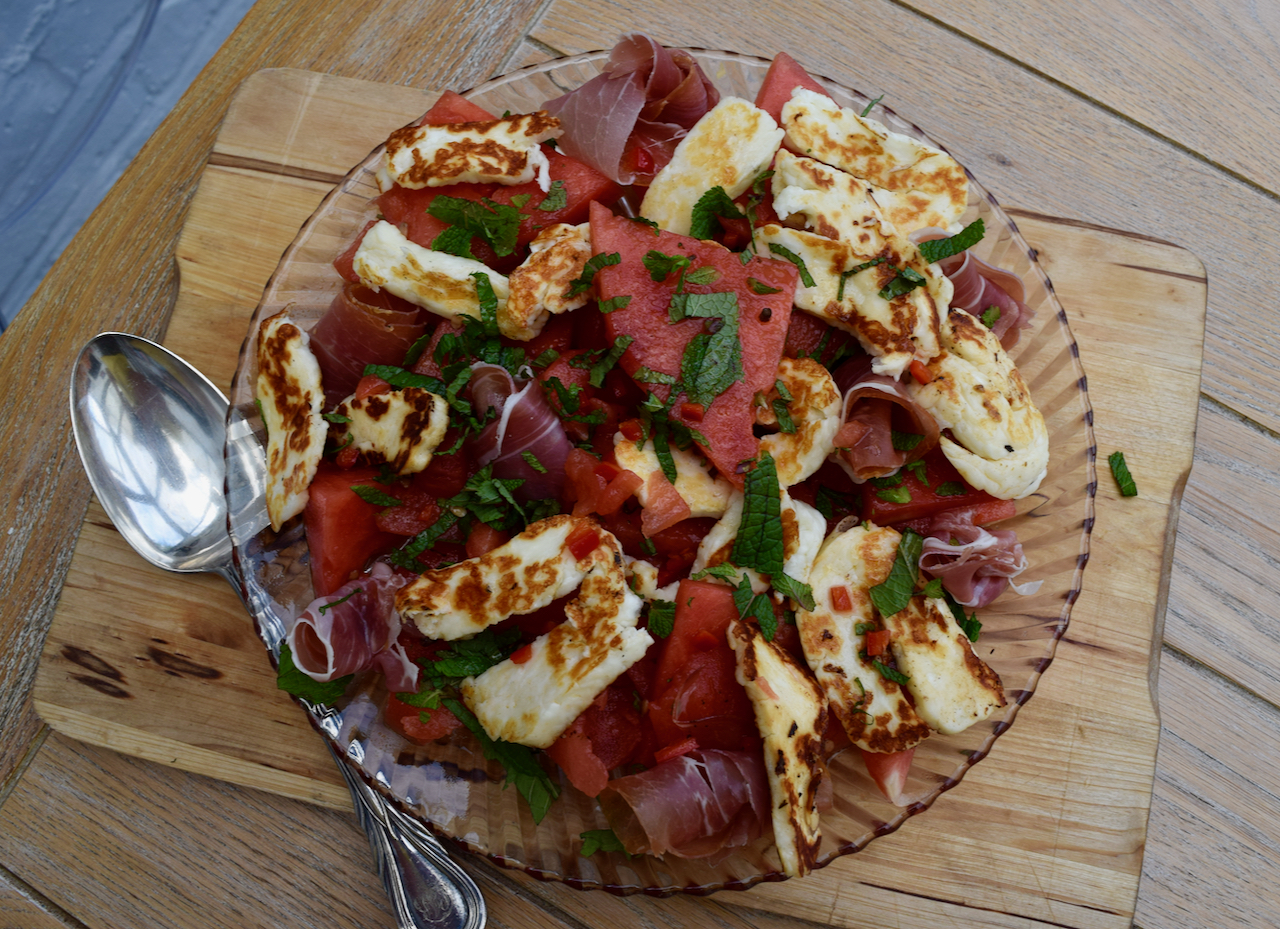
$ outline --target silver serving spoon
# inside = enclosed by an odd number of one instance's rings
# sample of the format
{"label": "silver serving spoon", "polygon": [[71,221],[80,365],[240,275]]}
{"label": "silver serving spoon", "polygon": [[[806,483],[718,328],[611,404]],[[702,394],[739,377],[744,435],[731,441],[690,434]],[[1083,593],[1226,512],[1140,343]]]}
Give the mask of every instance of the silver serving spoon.
{"label": "silver serving spoon", "polygon": [[[129,334],[109,332],[97,335],[81,351],[72,374],[70,396],[73,430],[83,463],[97,499],[126,540],[146,560],[166,571],[219,573],[244,598],[242,582],[233,560],[224,493],[224,445],[228,400],[194,367],[156,343]],[[474,881],[450,859],[442,844],[423,826],[392,807],[335,754],[338,765],[351,790],[358,817],[369,837],[378,869],[392,903],[399,929],[482,929],[486,922],[486,906]]]}

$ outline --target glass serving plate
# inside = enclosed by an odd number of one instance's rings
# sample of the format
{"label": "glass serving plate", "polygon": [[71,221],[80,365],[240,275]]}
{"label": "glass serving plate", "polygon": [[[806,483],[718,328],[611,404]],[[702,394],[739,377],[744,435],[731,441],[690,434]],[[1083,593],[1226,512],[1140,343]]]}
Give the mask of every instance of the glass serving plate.
{"label": "glass serving plate", "polygon": [[[822,814],[819,867],[862,848],[923,812],[989,754],[997,738],[1008,729],[1051,661],[1081,587],[1093,518],[1096,455],[1084,375],[1067,318],[1043,269],[1009,217],[972,177],[965,223],[983,217],[987,235],[974,250],[979,257],[1021,276],[1036,320],[1013,354],[1047,422],[1052,452],[1048,475],[1037,494],[1020,502],[1015,527],[1032,567],[1022,579],[1044,581],[1038,593],[1023,598],[1008,592],[981,614],[983,658],[1001,675],[1009,702],[1004,712],[956,736],[933,735],[917,748],[907,787],[923,800],[901,809],[882,798],[853,749],[833,757],[834,808]],[[515,789],[505,789],[502,769],[486,761],[469,734],[421,747],[405,742],[380,723],[381,684],[373,679],[349,694],[339,708],[311,717],[347,763],[413,817],[479,855],[543,879],[559,880],[578,888],[659,895],[747,888],[764,880],[784,880],[772,842],[764,838],[718,862],[603,853],[581,858],[579,833],[608,826],[596,803],[561,779],[562,795],[539,825]],[[232,390],[228,435],[228,509],[237,565],[244,578],[244,594],[274,661],[287,623],[313,599],[307,546],[299,518],[272,534],[263,503],[263,427],[252,400],[256,338],[259,322],[289,306],[291,317],[306,328],[325,312],[342,283],[330,264],[375,213],[373,173],[381,146],[336,187],[300,231],[268,283],[244,344]],[[528,112],[598,74],[609,53],[600,51],[534,65],[483,84],[465,95],[493,112]],[[692,50],[722,93],[754,99],[770,62],[725,51]],[[871,114],[891,128],[934,144],[921,130],[881,105]],[[838,103],[861,110],[869,101],[861,93],[819,78]]]}

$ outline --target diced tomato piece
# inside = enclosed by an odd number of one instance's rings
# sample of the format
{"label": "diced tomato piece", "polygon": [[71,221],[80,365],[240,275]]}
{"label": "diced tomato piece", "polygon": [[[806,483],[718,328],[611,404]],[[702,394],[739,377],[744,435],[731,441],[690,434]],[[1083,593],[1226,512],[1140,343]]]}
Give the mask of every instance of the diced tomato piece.
{"label": "diced tomato piece", "polygon": [[392,389],[390,384],[382,378],[372,375],[364,376],[358,383],[355,393],[355,400],[362,400],[375,395],[388,392]]}
{"label": "diced tomato piece", "polygon": [[643,509],[641,524],[643,535],[650,537],[689,518],[692,512],[688,504],[661,470],[651,473],[646,483],[648,503]]}
{"label": "diced tomato piece", "polygon": [[[985,492],[975,489],[965,483],[939,447],[932,450],[924,457],[926,481],[921,483],[914,470],[904,468],[900,473],[902,483],[891,489],[895,491],[905,489],[909,495],[908,502],[898,503],[883,499],[873,484],[863,485],[861,518],[882,526],[896,525],[930,516],[941,511],[997,502],[996,498]],[[963,489],[961,493],[952,495],[938,494],[939,490]]]}
{"label": "diced tomato piece", "polygon": [[795,88],[802,87],[829,96],[826,90],[811,77],[808,72],[791,57],[785,53],[779,52],[775,56],[767,72],[755,102],[757,106],[770,114],[780,124],[783,105],[790,99]]}
{"label": "diced tomato piece", "polygon": [[566,539],[566,547],[576,560],[581,561],[590,555],[600,544],[599,531],[592,525],[584,524],[575,528]]}
{"label": "diced tomato piece", "polygon": [[704,405],[695,403],[686,402],[681,404],[680,409],[680,415],[685,421],[699,423],[703,420],[705,413]]}
{"label": "diced tomato piece", "polygon": [[919,384],[924,385],[932,382],[934,378],[932,373],[925,364],[918,359],[913,358],[909,366],[910,373],[915,381]]}
{"label": "diced tomato piece", "polygon": [[616,472],[599,496],[595,512],[601,515],[607,515],[615,512],[644,485],[644,480],[633,471],[619,468],[603,461],[597,468],[597,474],[602,467],[613,468]]}
{"label": "diced tomato piece", "polygon": [[684,755],[699,748],[697,740],[693,738],[687,738],[683,740],[669,745],[661,749],[655,753],[655,762],[660,763]]}
{"label": "diced tomato piece", "polygon": [[313,586],[318,597],[331,593],[362,570],[368,561],[397,547],[404,538],[379,530],[376,519],[381,507],[366,502],[350,488],[355,485],[373,484],[377,473],[371,469],[342,470],[330,463],[322,461],[310,486],[308,503],[304,511],[304,521],[310,554]]}
{"label": "diced tomato piece", "polygon": [[463,724],[447,707],[442,706],[436,709],[420,709],[402,701],[394,694],[389,694],[384,712],[384,719],[388,726],[408,740],[420,745],[448,735]]}
{"label": "diced tomato piece", "polygon": [[338,451],[334,458],[334,462],[336,466],[344,470],[348,470],[354,467],[359,461],[359,451],[352,445],[348,445]]}
{"label": "diced tomato piece", "polygon": [[[796,267],[788,262],[756,256],[743,266],[739,256],[715,243],[664,232],[613,215],[607,208],[593,203],[590,217],[593,253],[620,253],[620,264],[600,269],[595,282],[601,299],[630,296],[628,305],[606,315],[605,322],[611,344],[625,335],[633,340],[618,364],[631,376],[642,367],[679,376],[686,347],[704,328],[705,320],[691,318],[672,324],[668,312],[678,276],[655,282],[642,260],[652,250],[691,257],[695,268],[710,267],[720,275],[712,284],[685,286],[689,293],[733,292],[737,296],[743,376],[709,404],[698,430],[708,443],[704,451],[724,477],[741,488],[744,479],[737,465],[756,456],[760,440],[753,434],[755,394],[773,388],[789,321],[797,276]],[[748,287],[747,277],[777,289],[777,293],[759,296]],[[654,392],[663,395],[668,388],[658,386]]]}
{"label": "diced tomato piece", "polygon": [[638,420],[632,419],[624,421],[619,424],[619,432],[628,440],[634,442],[638,441],[643,434],[642,424]]}
{"label": "diced tomato piece", "polygon": [[848,588],[843,585],[835,585],[829,590],[831,608],[834,612],[845,613],[852,611],[852,604]]}
{"label": "diced tomato piece", "polygon": [[565,472],[568,479],[567,489],[574,503],[573,516],[584,516],[595,512],[599,498],[606,485],[604,479],[596,473],[596,466],[600,463],[593,455],[581,449],[574,448],[567,455],[564,466]]}
{"label": "diced tomato piece", "polygon": [[889,644],[889,634],[888,630],[880,629],[867,632],[864,639],[865,649],[868,656],[873,657],[877,657],[883,654],[888,650]]}
{"label": "diced tomato piece", "polygon": [[471,528],[467,538],[466,549],[468,557],[474,558],[484,555],[505,544],[511,539],[509,534],[493,528],[480,520],[476,520]]}

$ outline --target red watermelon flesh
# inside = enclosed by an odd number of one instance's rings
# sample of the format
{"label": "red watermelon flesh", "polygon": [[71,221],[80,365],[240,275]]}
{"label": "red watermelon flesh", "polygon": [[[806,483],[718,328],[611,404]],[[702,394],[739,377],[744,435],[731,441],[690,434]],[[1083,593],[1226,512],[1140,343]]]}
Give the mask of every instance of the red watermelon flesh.
{"label": "red watermelon flesh", "polygon": [[768,70],[755,102],[756,106],[766,111],[780,124],[782,108],[791,97],[795,87],[801,87],[829,97],[828,92],[811,77],[806,70],[787,54],[779,52],[775,57]]}
{"label": "red watermelon flesh", "polygon": [[[744,482],[737,465],[756,456],[759,442],[753,433],[755,394],[773,388],[785,341],[798,274],[790,262],[755,256],[745,266],[738,255],[713,242],[656,230],[647,225],[614,215],[607,208],[592,203],[590,219],[594,254],[618,252],[620,264],[600,269],[595,278],[600,300],[630,296],[628,305],[605,316],[610,342],[626,335],[634,339],[619,365],[632,376],[642,367],[679,377],[686,346],[693,337],[704,330],[706,321],[697,318],[670,323],[668,309],[676,288],[676,274],[661,282],[654,281],[642,260],[651,249],[670,255],[687,255],[692,259],[690,270],[708,266],[719,272],[719,278],[709,285],[687,284],[688,293],[734,292],[737,296],[744,379],[734,383],[703,411],[701,420],[677,402],[672,412],[708,439],[703,451],[724,477],[740,488]],[[779,292],[765,295],[753,292],[749,279]],[[642,385],[665,399],[667,387]]]}

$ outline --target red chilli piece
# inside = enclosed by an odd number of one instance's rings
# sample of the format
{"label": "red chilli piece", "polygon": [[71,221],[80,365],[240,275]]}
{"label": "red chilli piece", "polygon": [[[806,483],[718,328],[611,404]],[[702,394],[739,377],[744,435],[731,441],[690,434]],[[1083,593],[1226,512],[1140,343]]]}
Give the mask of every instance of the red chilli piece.
{"label": "red chilli piece", "polygon": [[918,359],[913,358],[910,364],[909,369],[913,378],[918,384],[925,385],[931,383],[934,378],[932,373],[925,364]]}
{"label": "red chilli piece", "polygon": [[522,646],[510,655],[511,661],[518,665],[526,663],[531,659],[533,652],[533,646],[531,642]]}
{"label": "red chilli piece", "polygon": [[336,455],[334,461],[339,468],[346,470],[353,468],[357,464],[359,457],[359,451],[352,445],[348,445],[339,451]]}
{"label": "red chilli piece", "polygon": [[639,440],[643,434],[642,426],[639,420],[631,419],[622,422],[617,426],[620,433],[628,440],[634,442]]}
{"label": "red chilli piece", "polygon": [[390,383],[379,377],[371,375],[362,378],[358,383],[355,394],[355,400],[363,400],[370,396],[388,392],[392,389]]}
{"label": "red chilli piece", "polygon": [[830,600],[832,611],[840,613],[846,613],[852,611],[852,603],[848,589],[843,585],[835,585],[830,590]]}
{"label": "red chilli piece", "polygon": [[574,529],[566,540],[566,546],[575,559],[580,561],[587,557],[599,544],[599,533],[596,528],[588,524],[583,524]]}
{"label": "red chilli piece", "polygon": [[705,409],[703,405],[697,403],[685,402],[681,404],[680,411],[683,419],[690,422],[702,422],[705,414]]}
{"label": "red chilli piece", "polygon": [[888,630],[880,629],[882,630],[874,630],[866,633],[864,641],[866,648],[866,652],[869,657],[876,657],[882,655],[888,650],[889,644],[889,634]]}

